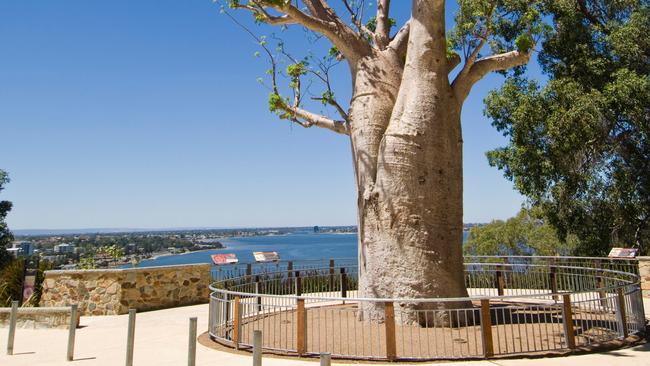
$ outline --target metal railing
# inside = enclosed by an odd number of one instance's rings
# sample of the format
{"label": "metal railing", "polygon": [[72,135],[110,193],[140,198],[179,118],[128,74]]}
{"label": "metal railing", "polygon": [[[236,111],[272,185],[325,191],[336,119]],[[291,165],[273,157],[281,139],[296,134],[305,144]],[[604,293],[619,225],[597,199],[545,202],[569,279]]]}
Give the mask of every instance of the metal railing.
{"label": "metal railing", "polygon": [[[631,273],[638,274],[638,260],[634,258],[625,259],[621,258],[615,259],[598,257],[542,256],[466,256],[465,259],[467,263],[542,264],[597,268],[621,271]],[[231,278],[274,272],[300,270],[320,268],[331,266],[353,266],[357,264],[357,258],[328,258],[326,259],[292,260],[284,260],[275,262],[259,263],[242,263],[213,266],[211,273],[215,281]]]}
{"label": "metal railing", "polygon": [[222,344],[240,349],[252,348],[254,331],[262,331],[262,348],[268,352],[309,356],[329,353],[336,358],[393,360],[418,360],[476,358],[544,352],[569,351],[581,346],[598,344],[644,332],[645,322],[638,275],[636,271],[617,270],[630,264],[599,259],[542,257],[524,258],[466,257],[465,276],[469,298],[397,299],[358,298],[356,264],[354,260],[321,261],[327,265],[319,267],[313,263],[292,263],[291,271],[281,264],[276,271],[273,267],[251,266],[249,272],[237,277],[224,276],[210,286],[209,332],[212,339]]}

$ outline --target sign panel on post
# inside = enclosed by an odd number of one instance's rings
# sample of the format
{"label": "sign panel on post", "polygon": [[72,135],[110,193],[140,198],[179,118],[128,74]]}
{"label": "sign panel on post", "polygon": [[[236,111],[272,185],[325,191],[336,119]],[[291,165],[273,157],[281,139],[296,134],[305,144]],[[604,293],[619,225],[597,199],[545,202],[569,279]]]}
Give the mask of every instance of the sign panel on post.
{"label": "sign panel on post", "polygon": [[636,257],[638,253],[638,249],[636,248],[612,248],[609,254],[608,253],[608,257],[613,258],[634,258]]}

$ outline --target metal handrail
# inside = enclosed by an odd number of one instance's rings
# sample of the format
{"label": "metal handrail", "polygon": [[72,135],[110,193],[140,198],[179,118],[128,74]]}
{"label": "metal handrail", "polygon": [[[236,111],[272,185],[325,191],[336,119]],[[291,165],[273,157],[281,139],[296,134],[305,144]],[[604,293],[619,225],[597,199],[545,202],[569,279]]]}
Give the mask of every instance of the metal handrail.
{"label": "metal handrail", "polygon": [[[309,296],[262,294],[229,290],[216,287],[214,283],[209,285],[209,289],[213,292],[217,292],[233,296],[256,297],[263,297],[285,299],[329,301],[344,301],[353,302],[357,301],[382,303],[387,302],[403,302],[407,303],[414,302],[430,303],[435,302],[445,302],[474,301],[489,299],[497,300],[518,299],[537,298],[541,296],[560,296],[566,294],[581,294],[592,293],[598,291],[608,292],[623,287],[641,284],[638,276],[625,272],[605,269],[581,268],[581,269],[590,271],[623,275],[630,275],[635,277],[636,281],[627,280],[619,278],[609,277],[608,278],[626,282],[626,283],[606,287],[596,288],[578,291],[568,291],[548,292],[526,295],[479,296],[458,297],[446,298],[379,298],[349,297]],[[511,267],[515,266],[538,267],[548,267],[550,266],[531,264],[507,264],[485,263],[465,263],[466,266],[474,265],[481,266],[496,266]],[[246,275],[219,282],[234,281],[251,277],[255,277],[257,275]],[[265,275],[280,274],[288,274],[296,271],[279,271],[277,272],[265,273]],[[553,265],[552,268],[569,269],[574,269],[577,267],[565,266],[557,266]],[[328,270],[333,267],[323,267],[321,268],[314,268],[309,270]]]}
{"label": "metal handrail", "polygon": [[[209,335],[214,341],[237,348],[250,348],[252,330],[263,329],[262,347],[266,350],[288,354],[314,355],[324,351],[338,358],[385,360],[423,360],[484,357],[574,350],[579,346],[619,339],[644,332],[645,322],[638,269],[632,268],[629,259],[608,259],[589,257],[522,257],[468,256],[465,265],[465,280],[470,296],[447,298],[374,298],[347,296],[356,295],[358,268],[351,258],[325,266],[324,260],[301,262],[308,263],[321,262],[321,266],[302,268],[297,260],[293,269],[256,273],[248,266],[245,276],[238,268],[230,273],[236,276],[210,284]],[[527,259],[525,263],[508,263],[505,259]],[[505,262],[481,262],[483,258],[503,260]],[[444,304],[465,303],[460,309]],[[382,317],[380,322],[371,321],[377,314]],[[449,323],[435,323],[444,317]],[[601,265],[590,265],[597,260]]]}

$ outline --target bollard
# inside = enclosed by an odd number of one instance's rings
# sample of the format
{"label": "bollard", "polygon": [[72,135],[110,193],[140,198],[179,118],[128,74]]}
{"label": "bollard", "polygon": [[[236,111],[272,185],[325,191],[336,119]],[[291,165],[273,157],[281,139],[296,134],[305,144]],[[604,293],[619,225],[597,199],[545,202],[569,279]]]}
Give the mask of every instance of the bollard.
{"label": "bollard", "polygon": [[253,366],[261,366],[262,364],[262,332],[259,330],[255,330],[253,333]]}
{"label": "bollard", "polygon": [[188,360],[188,366],[195,366],[196,362],[196,349],[197,327],[197,317],[191,317],[189,320],[189,327]]}
{"label": "bollard", "polygon": [[73,361],[74,357],[74,353],[75,339],[77,324],[77,309],[78,305],[76,304],[71,305],[70,314],[69,334],[68,341],[66,361]]}
{"label": "bollard", "polygon": [[321,353],[320,356],[320,366],[331,366],[331,354],[329,353]]}
{"label": "bollard", "polygon": [[14,343],[15,334],[17,318],[18,305],[18,301],[12,301],[12,305],[11,309],[10,318],[9,330],[7,348],[7,355],[13,355]]}
{"label": "bollard", "polygon": [[126,363],[125,361],[126,366],[132,366],[133,364],[134,343],[135,327],[136,313],[136,309],[129,309],[127,340]]}

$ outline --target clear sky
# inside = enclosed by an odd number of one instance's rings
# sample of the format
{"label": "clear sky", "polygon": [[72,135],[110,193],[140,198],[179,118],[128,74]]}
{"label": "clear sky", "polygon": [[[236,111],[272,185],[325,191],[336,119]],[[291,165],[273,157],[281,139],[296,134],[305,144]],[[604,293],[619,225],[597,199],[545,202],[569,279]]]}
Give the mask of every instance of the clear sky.
{"label": "clear sky", "polygon": [[[0,5],[0,167],[9,173],[12,181],[0,197],[15,202],[7,221],[13,229],[213,227],[256,226],[346,225],[356,224],[355,194],[349,144],[345,137],[314,128],[305,129],[274,118],[267,110],[267,91],[255,81],[268,66],[262,59],[252,56],[258,49],[253,41],[218,11],[220,7],[209,0],[65,0],[1,0]],[[483,97],[503,80],[496,74],[480,82],[467,100],[463,113],[465,180],[465,222],[481,222],[513,216],[523,201],[500,172],[488,166],[484,153],[506,142],[483,115]],[[338,96],[349,95],[350,86],[344,66],[335,81]],[[293,32],[286,35],[300,47],[306,47]],[[400,21],[406,17],[405,6],[395,14]],[[270,34],[272,29],[253,26],[261,34]]]}

